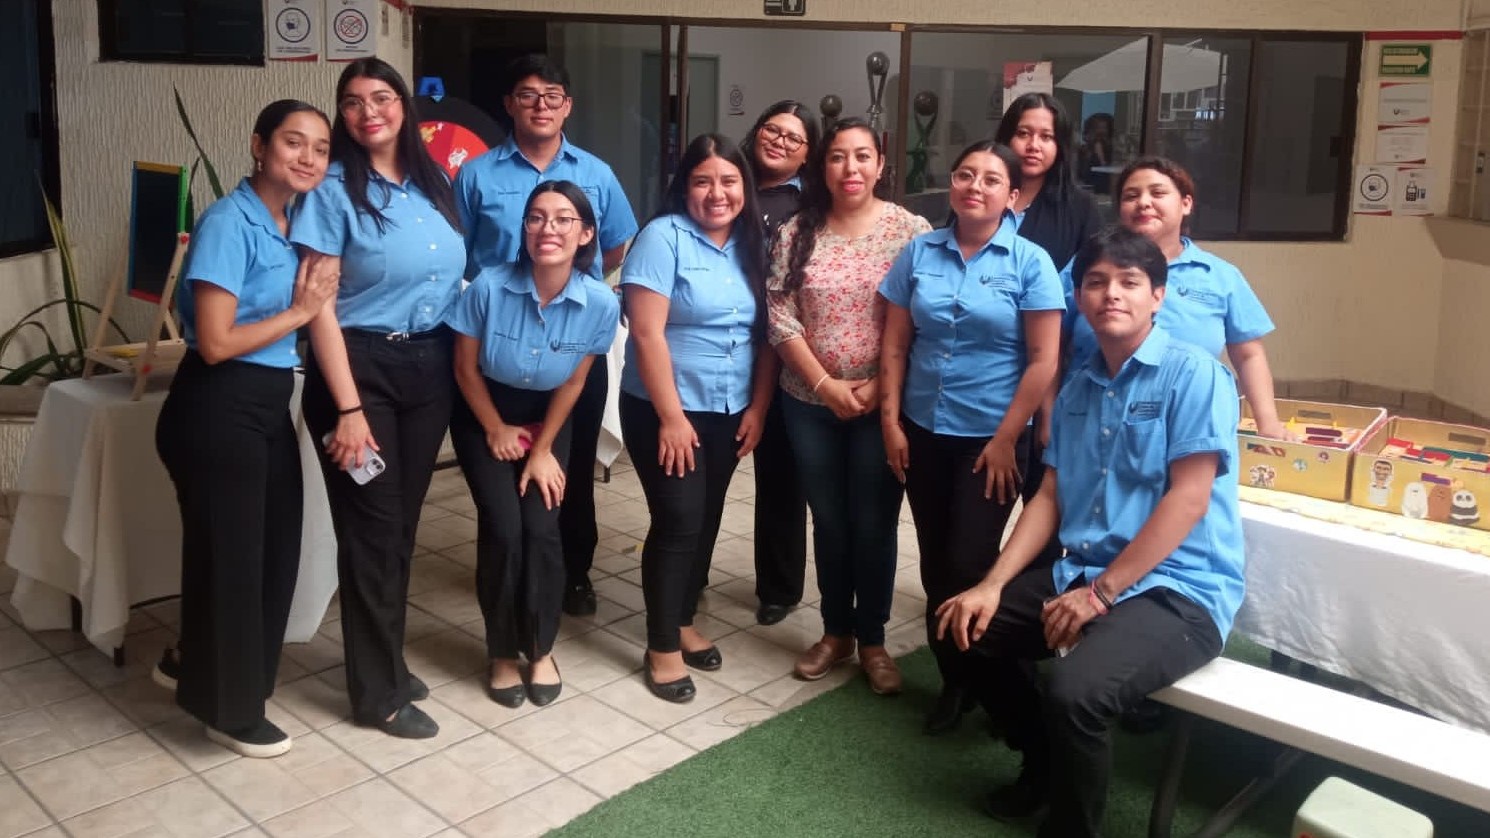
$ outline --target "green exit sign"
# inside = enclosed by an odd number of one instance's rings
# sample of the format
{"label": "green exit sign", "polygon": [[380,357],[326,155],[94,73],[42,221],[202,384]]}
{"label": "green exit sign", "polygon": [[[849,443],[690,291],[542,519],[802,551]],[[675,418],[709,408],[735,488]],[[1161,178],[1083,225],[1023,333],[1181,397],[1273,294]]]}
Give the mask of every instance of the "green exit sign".
{"label": "green exit sign", "polygon": [[1430,75],[1431,68],[1432,48],[1430,44],[1387,44],[1382,47],[1379,66],[1379,76],[1407,76],[1426,77]]}

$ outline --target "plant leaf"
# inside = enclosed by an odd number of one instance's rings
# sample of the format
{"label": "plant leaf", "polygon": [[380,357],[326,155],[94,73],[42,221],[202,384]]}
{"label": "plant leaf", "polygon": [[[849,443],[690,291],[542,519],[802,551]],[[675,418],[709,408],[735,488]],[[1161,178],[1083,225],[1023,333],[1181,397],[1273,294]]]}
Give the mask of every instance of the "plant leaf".
{"label": "plant leaf", "polygon": [[192,141],[199,155],[207,176],[209,184],[216,198],[222,198],[225,193],[216,171],[200,141],[194,129],[184,106],[179,90],[173,86],[173,92],[177,113],[188,135]]}

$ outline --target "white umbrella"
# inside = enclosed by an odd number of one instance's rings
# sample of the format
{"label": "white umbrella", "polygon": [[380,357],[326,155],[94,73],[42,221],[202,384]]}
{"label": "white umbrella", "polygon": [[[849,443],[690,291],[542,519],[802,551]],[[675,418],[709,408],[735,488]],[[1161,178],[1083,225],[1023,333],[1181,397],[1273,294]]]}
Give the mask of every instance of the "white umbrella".
{"label": "white umbrella", "polygon": [[[1058,87],[1092,93],[1143,90],[1148,59],[1148,39],[1140,38],[1074,69],[1057,83]],[[1221,53],[1188,45],[1164,44],[1161,93],[1176,93],[1218,86],[1220,82]]]}

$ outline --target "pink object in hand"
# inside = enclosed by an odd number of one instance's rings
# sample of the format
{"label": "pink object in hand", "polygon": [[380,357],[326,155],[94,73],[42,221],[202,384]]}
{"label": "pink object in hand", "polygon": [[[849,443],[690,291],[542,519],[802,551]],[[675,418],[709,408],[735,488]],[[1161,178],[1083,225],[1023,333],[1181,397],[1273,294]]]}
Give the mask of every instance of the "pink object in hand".
{"label": "pink object in hand", "polygon": [[529,450],[532,444],[532,440],[535,439],[542,429],[542,423],[532,423],[521,426],[521,429],[529,433],[528,438],[519,437],[519,443],[524,451]]}

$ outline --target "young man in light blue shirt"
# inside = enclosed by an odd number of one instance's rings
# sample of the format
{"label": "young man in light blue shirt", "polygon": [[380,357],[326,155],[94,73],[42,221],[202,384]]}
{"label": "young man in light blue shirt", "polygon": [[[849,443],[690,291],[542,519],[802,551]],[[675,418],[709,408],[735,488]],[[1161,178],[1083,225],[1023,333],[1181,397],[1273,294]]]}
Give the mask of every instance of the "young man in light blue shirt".
{"label": "young man in light blue shirt", "polygon": [[[1243,548],[1235,474],[1238,395],[1231,373],[1203,349],[1173,339],[1153,321],[1165,297],[1166,261],[1157,246],[1140,235],[1117,227],[1092,238],[1075,258],[1076,304],[1095,332],[1099,349],[1075,374],[1056,399],[1045,481],[1020,518],[1001,556],[982,583],[940,604],[938,631],[970,656],[977,694],[990,711],[1007,720],[1008,744],[1023,753],[1024,767],[1017,781],[988,794],[986,809],[997,818],[1028,817],[1050,807],[1038,834],[1050,838],[1100,835],[1110,772],[1108,727],[1118,715],[1217,656],[1243,597]],[[1052,567],[1033,561],[1056,529],[1067,554]],[[1043,693],[1037,689],[1026,661],[1056,655]]]}
{"label": "young man in light blue shirt", "polygon": [[[470,279],[483,269],[515,262],[522,239],[522,214],[528,196],[540,181],[567,180],[580,186],[593,208],[597,219],[596,237],[601,256],[588,271],[598,278],[622,264],[628,242],[639,230],[634,212],[613,170],[600,158],[570,143],[562,131],[573,106],[569,73],[545,55],[534,54],[517,58],[508,66],[508,92],[503,103],[514,124],[512,134],[505,142],[461,167],[454,184],[456,203],[465,231],[468,259],[466,276]],[[576,616],[593,615],[596,609],[595,594],[588,575],[598,541],[593,484],[593,468],[606,400],[608,372],[605,354],[593,362],[582,394],[571,415],[573,433],[561,523],[567,578],[562,610]]]}

